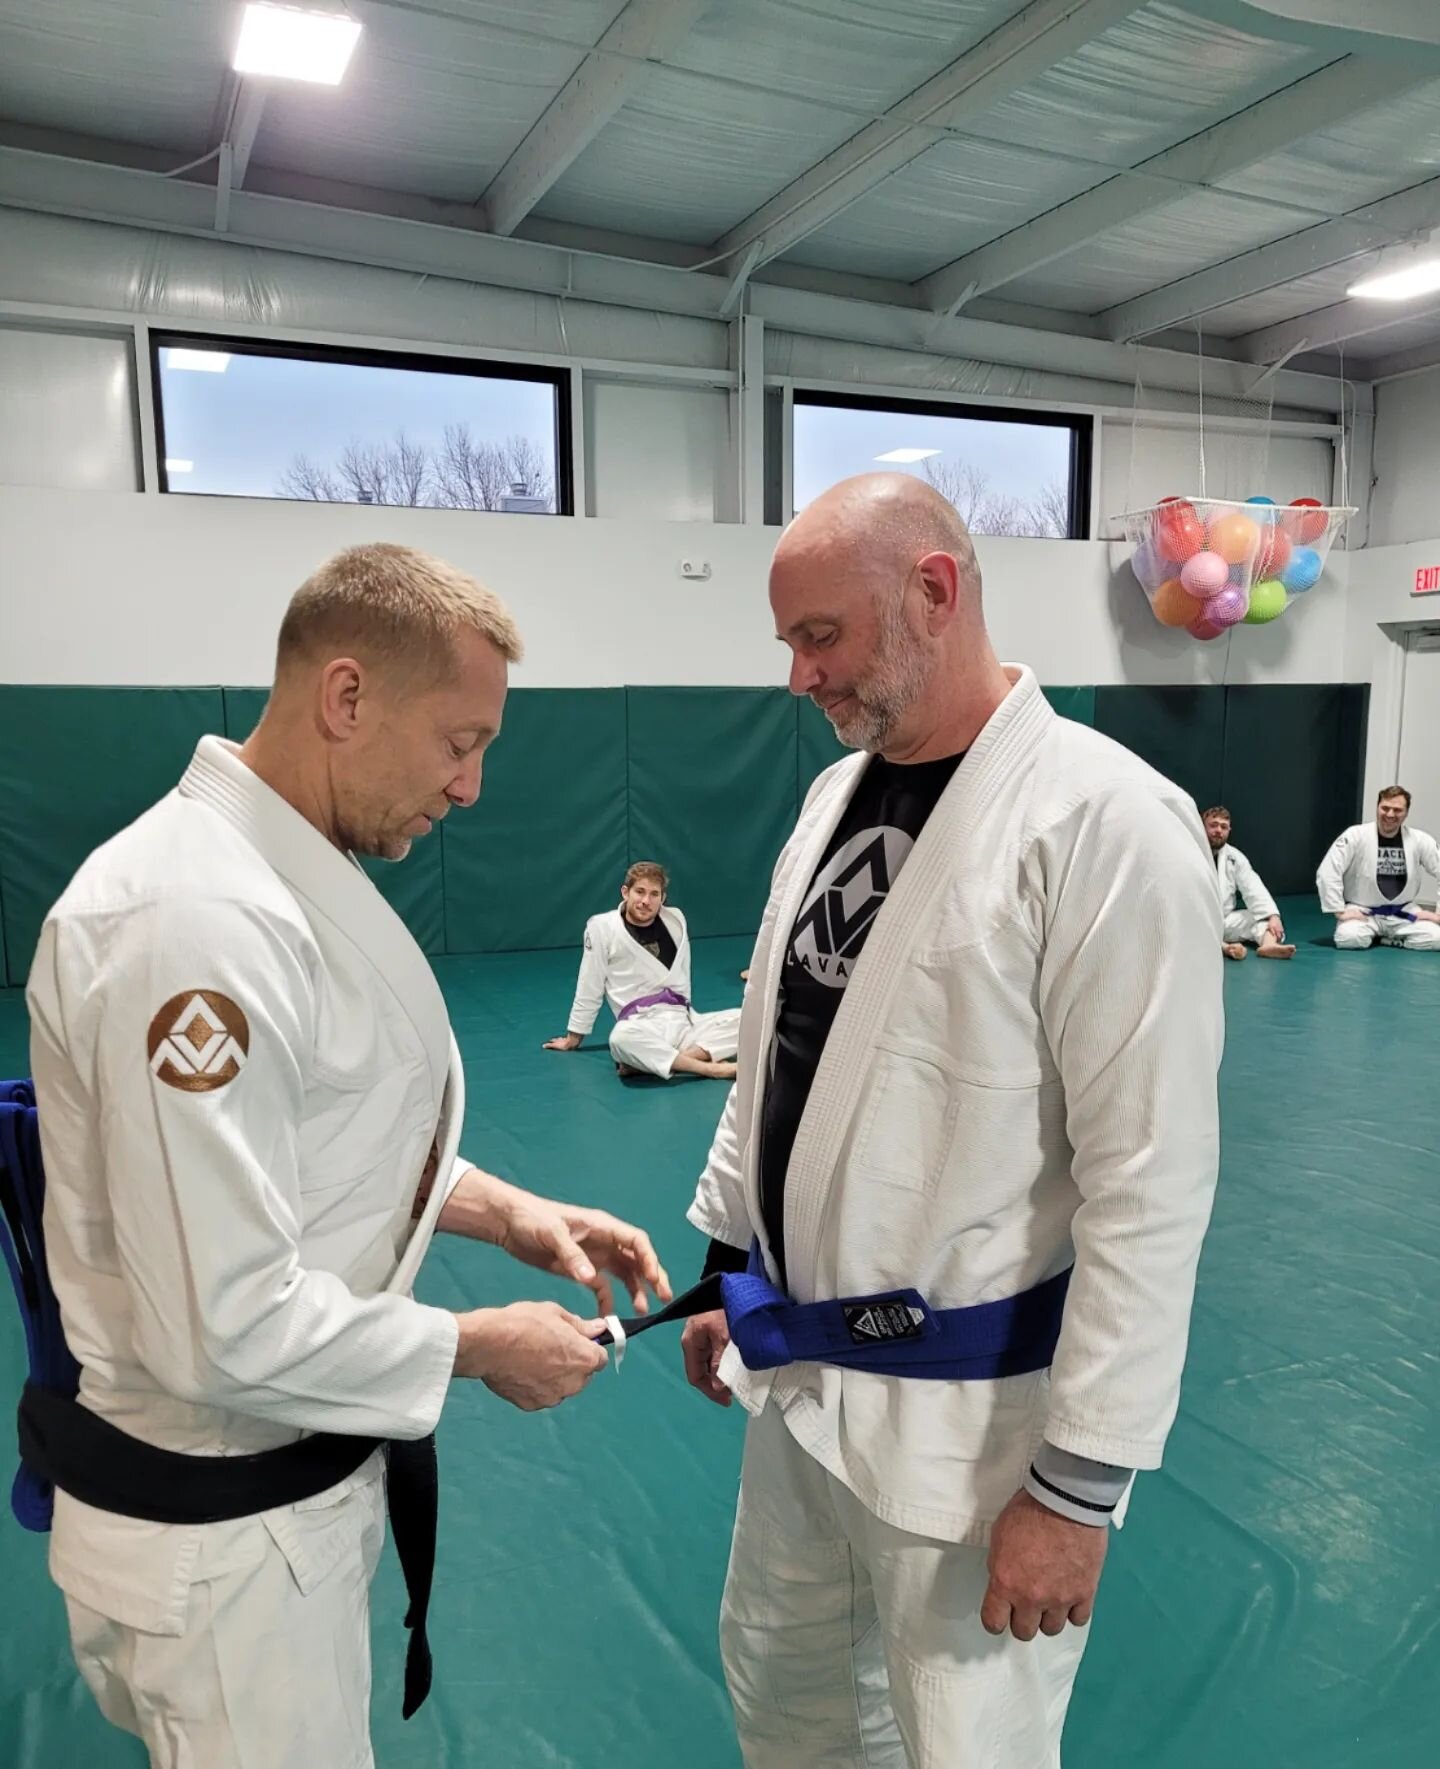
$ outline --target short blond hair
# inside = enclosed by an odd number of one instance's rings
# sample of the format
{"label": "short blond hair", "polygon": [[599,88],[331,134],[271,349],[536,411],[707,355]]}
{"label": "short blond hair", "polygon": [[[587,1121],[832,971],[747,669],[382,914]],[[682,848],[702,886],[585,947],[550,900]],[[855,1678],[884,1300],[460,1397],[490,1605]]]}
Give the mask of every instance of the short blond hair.
{"label": "short blond hair", "polygon": [[516,623],[499,597],[472,577],[444,561],[414,549],[390,543],[373,543],[350,548],[329,559],[295,592],[282,622],[277,647],[277,677],[296,664],[353,655],[397,680],[452,681],[458,668],[454,643],[464,630],[481,634],[511,664],[520,662],[524,648]]}

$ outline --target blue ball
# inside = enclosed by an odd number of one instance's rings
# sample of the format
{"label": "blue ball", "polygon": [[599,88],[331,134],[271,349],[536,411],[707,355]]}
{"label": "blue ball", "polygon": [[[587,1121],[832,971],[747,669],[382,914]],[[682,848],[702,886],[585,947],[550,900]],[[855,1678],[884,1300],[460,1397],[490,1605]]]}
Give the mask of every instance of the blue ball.
{"label": "blue ball", "polygon": [[1323,569],[1323,562],[1318,552],[1311,548],[1299,547],[1293,551],[1289,560],[1280,575],[1285,588],[1290,594],[1300,594],[1312,589],[1320,577]]}
{"label": "blue ball", "polygon": [[1245,501],[1251,504],[1274,506],[1275,502],[1272,498],[1261,496],[1252,496]]}

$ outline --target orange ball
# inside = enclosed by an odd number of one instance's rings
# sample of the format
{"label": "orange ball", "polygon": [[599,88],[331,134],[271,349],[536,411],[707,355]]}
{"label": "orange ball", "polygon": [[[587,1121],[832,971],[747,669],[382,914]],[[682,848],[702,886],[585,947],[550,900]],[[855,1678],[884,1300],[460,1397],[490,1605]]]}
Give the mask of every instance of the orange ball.
{"label": "orange ball", "polygon": [[1152,611],[1159,622],[1170,627],[1185,627],[1195,620],[1197,615],[1197,601],[1185,589],[1178,578],[1171,578],[1161,585],[1151,600]]}
{"label": "orange ball", "polygon": [[1254,556],[1260,541],[1260,529],[1252,518],[1237,513],[1232,513],[1215,517],[1208,526],[1208,546],[1231,565],[1244,564]]}

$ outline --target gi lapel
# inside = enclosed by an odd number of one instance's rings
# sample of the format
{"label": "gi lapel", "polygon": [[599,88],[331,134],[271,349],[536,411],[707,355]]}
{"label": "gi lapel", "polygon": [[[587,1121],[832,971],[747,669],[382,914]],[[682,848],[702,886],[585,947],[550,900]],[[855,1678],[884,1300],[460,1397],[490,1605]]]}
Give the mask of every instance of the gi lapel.
{"label": "gi lapel", "polygon": [[926,824],[867,938],[832,1026],[797,1133],[785,1190],[785,1239],[791,1291],[799,1301],[814,1300],[815,1266],[824,1212],[832,1195],[832,1180],[850,1128],[874,1046],[886,1022],[910,952],[935,903],[953,880],[957,862],[981,817],[1012,776],[1018,762],[1038,744],[1055,715],[1044,700],[1033,672],[1006,666],[1014,687],[975,741]]}
{"label": "gi lapel", "polygon": [[450,1071],[452,1044],[445,1002],[428,961],[400,919],[354,860],[341,853],[305,818],[263,782],[240,760],[237,746],[214,736],[203,737],[178,789],[182,796],[205,802],[236,826],[303,903],[310,917],[324,922],[356,949],[360,961],[377,972],[416,1031],[426,1051],[437,1115]]}

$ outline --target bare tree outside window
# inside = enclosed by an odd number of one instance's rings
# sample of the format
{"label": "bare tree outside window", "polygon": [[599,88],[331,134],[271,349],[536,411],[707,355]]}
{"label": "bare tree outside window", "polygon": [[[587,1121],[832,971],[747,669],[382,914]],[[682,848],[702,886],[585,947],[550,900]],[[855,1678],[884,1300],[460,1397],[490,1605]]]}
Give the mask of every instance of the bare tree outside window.
{"label": "bare tree outside window", "polygon": [[1066,539],[1069,532],[1069,497],[1067,487],[1057,482],[1045,487],[1036,499],[1027,501],[991,490],[988,475],[971,461],[938,459],[926,460],[923,471],[928,482],[954,506],[969,530],[974,534]]}
{"label": "bare tree outside window", "polygon": [[466,424],[447,425],[442,441],[436,448],[412,441],[402,433],[385,444],[350,442],[333,465],[323,465],[297,454],[277,479],[277,495],[303,500],[490,511],[518,508],[554,510],[554,486],[542,451],[528,435],[513,435],[499,442],[477,439]]}

